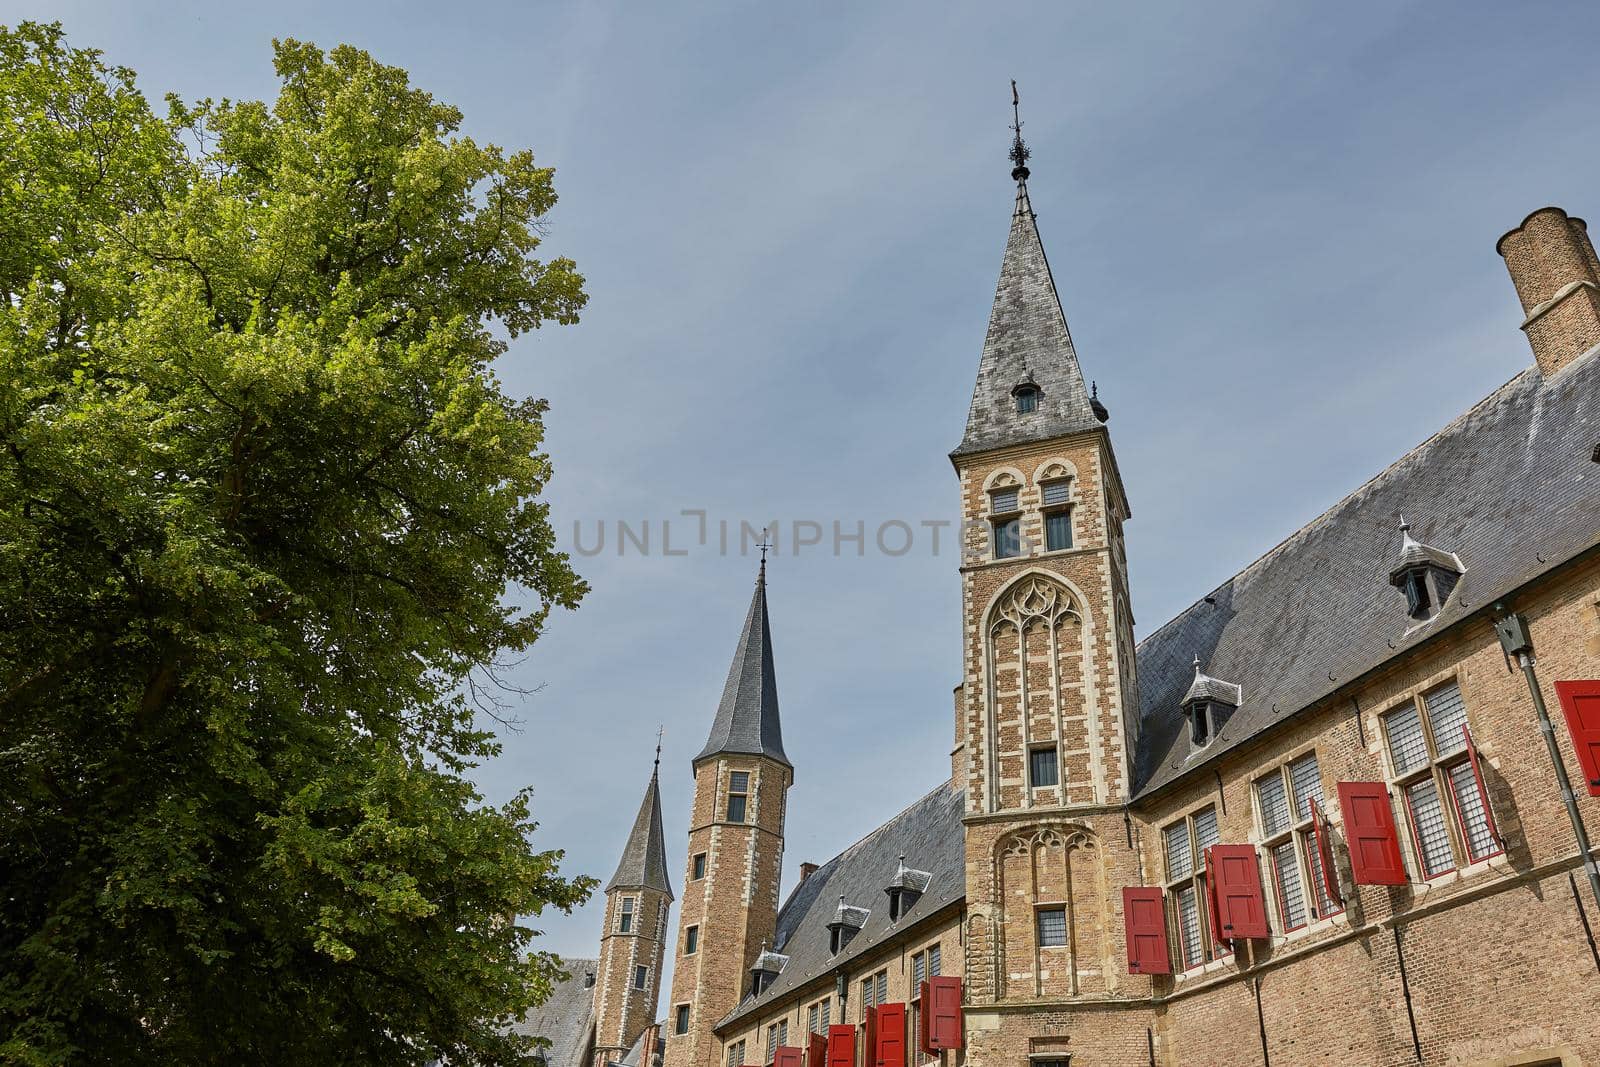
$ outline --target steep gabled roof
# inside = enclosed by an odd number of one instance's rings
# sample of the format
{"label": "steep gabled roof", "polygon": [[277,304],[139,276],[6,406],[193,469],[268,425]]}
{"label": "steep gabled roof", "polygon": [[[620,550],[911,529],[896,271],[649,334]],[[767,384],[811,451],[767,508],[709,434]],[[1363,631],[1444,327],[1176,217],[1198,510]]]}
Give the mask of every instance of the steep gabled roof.
{"label": "steep gabled roof", "polygon": [[792,767],[783,750],[776,681],[766,595],[765,566],[763,562],[747,616],[736,648],[719,707],[706,745],[695,758],[696,762],[724,753],[761,755]]}
{"label": "steep gabled roof", "polygon": [[[1137,779],[1141,796],[1208,762],[1541,574],[1600,543],[1600,361],[1597,348],[1549,379],[1531,367],[1143,641],[1137,647],[1141,725]],[[1403,513],[1426,544],[1449,545],[1466,570],[1435,618],[1418,626],[1389,582],[1397,551],[1397,521]],[[1242,685],[1242,702],[1218,735],[1197,751],[1181,724],[1180,703],[1192,679],[1191,657],[1198,655],[1214,674]]]}
{"label": "steep gabled roof", "polygon": [[586,982],[586,977],[596,974],[597,961],[593,959],[562,958],[559,965],[571,976],[555,984],[550,996],[544,1003],[530,1009],[511,1029],[515,1032],[545,1038],[550,1044],[544,1054],[549,1067],[586,1067],[593,1041],[594,1025],[594,986]]}
{"label": "steep gabled roof", "polygon": [[[773,950],[787,959],[781,971],[759,996],[748,996],[717,1025],[723,1026],[791,996],[797,988],[900,935],[965,897],[965,841],[961,822],[964,792],[952,780],[944,783],[805,878],[791,893],[778,913]],[[900,872],[899,855],[911,865],[932,874],[925,892],[899,921],[890,923],[887,906],[872,906],[858,932],[837,955],[831,955],[828,924],[835,919],[841,894],[847,902],[865,903],[885,900],[884,891]]]}
{"label": "steep gabled roof", "polygon": [[[1019,180],[1010,230],[963,439],[952,457],[1009,445],[1099,429],[1102,424],[1093,410],[1037,227],[1025,180]],[[1040,389],[1037,410],[1019,414],[1012,391],[1029,380]]]}
{"label": "steep gabled roof", "polygon": [[673,896],[667,872],[663,826],[657,772],[652,775],[616,871],[603,890],[608,893],[618,887],[654,889],[664,893],[671,900]]}

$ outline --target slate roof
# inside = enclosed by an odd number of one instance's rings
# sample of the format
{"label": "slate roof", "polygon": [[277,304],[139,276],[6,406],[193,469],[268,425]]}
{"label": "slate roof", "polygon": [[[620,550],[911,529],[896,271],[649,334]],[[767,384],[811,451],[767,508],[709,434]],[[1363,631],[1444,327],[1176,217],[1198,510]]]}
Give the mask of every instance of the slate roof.
{"label": "slate roof", "polygon": [[[1019,181],[1010,230],[963,439],[951,457],[1033,440],[1061,436],[1101,428],[1080,368],[1023,180]],[[1012,390],[1031,375],[1041,391],[1036,411],[1018,414]]]}
{"label": "slate roof", "polygon": [[[1600,443],[1600,348],[1547,379],[1532,366],[1139,644],[1137,652],[1142,728],[1137,795],[1147,795],[1298,711],[1553,567],[1600,543],[1600,465],[1593,458]],[[1448,545],[1467,568],[1438,615],[1418,627],[1388,579],[1400,549],[1399,517],[1403,512],[1426,544]],[[1197,654],[1212,673],[1241,683],[1243,703],[1202,751],[1194,752],[1179,709]]]}
{"label": "slate roof", "polygon": [[1241,703],[1242,693],[1239,685],[1214,678],[1204,673],[1196,663],[1193,680],[1181,699],[1180,705],[1199,699],[1225,703],[1236,708]]}
{"label": "slate roof", "polygon": [[542,1004],[531,1009],[511,1028],[516,1032],[546,1038],[551,1044],[544,1051],[548,1067],[586,1067],[594,1032],[594,986],[585,986],[585,975],[596,973],[597,960],[565,957],[560,963],[570,977],[556,985],[549,998]]}
{"label": "slate roof", "polygon": [[1417,541],[1411,536],[1409,523],[1401,522],[1402,542],[1398,559],[1390,570],[1390,583],[1398,585],[1402,573],[1420,564],[1432,564],[1459,573],[1462,569],[1460,559],[1454,554]]}
{"label": "slate roof", "polygon": [[694,763],[716,755],[727,753],[763,755],[792,768],[783,749],[766,592],[765,567],[763,563],[711,731],[705,746],[695,758]]}
{"label": "slate roof", "polygon": [[668,878],[657,770],[650,780],[617,869],[603,891],[607,893],[618,887],[654,889],[665,893],[669,900],[673,898]]}
{"label": "slate roof", "polygon": [[[845,962],[874,949],[965,896],[964,838],[961,820],[964,792],[951,781],[944,783],[807,877],[791,893],[777,916],[774,950],[788,957],[785,967],[759,997],[748,997],[718,1025],[724,1025],[788,997],[799,987]],[[932,873],[927,890],[899,923],[889,923],[886,889],[897,874],[901,854],[916,867]],[[849,902],[872,905],[861,930],[836,957],[830,954],[829,922],[833,920],[841,894]]]}

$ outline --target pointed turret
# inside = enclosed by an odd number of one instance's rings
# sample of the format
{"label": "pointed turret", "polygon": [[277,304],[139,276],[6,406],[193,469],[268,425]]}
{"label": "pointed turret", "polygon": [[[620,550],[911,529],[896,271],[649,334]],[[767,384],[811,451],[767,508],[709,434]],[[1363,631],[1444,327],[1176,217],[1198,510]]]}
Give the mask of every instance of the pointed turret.
{"label": "pointed turret", "polygon": [[720,754],[738,754],[763,756],[792,768],[783,750],[774,663],[766,596],[765,565],[763,561],[749,610],[738,642],[720,703],[706,745],[695,758],[695,764]]}
{"label": "pointed turret", "polygon": [[656,773],[652,775],[617,869],[605,888],[606,893],[618,888],[644,888],[659,891],[669,900],[674,899],[667,872],[659,788],[659,762]]}
{"label": "pointed turret", "polygon": [[1099,428],[1102,424],[1083,377],[1037,227],[1027,188],[1027,150],[1018,134],[1011,151],[1017,188],[1011,225],[964,435],[953,456],[1068,435]]}

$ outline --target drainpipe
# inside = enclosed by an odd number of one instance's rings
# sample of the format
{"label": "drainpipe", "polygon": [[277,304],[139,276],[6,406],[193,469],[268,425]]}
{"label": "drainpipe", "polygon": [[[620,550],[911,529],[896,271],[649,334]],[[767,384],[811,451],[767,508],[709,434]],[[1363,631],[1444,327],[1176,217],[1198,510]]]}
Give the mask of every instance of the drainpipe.
{"label": "drainpipe", "polygon": [[[1600,870],[1592,853],[1592,849],[1558,745],[1552,723],[1536,674],[1532,643],[1526,621],[1520,614],[1506,612],[1492,623],[1508,660],[1514,656],[1521,667],[1535,707],[1562,798],[1572,824],[1582,860],[1596,904],[1600,907]],[[1505,611],[1504,605],[1496,604],[1496,611]]]}

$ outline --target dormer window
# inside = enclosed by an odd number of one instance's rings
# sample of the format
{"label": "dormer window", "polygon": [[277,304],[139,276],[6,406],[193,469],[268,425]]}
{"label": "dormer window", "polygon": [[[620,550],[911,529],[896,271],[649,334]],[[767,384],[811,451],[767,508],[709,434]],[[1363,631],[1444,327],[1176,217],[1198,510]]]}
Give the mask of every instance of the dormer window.
{"label": "dormer window", "polygon": [[870,913],[869,909],[852,906],[846,903],[844,897],[840,896],[833,920],[827,925],[830,935],[830,954],[838,954],[864,925]]}
{"label": "dormer window", "polygon": [[1411,536],[1409,523],[1401,520],[1402,543],[1399,559],[1389,576],[1391,584],[1402,591],[1406,597],[1408,617],[1418,622],[1430,621],[1444,606],[1464,570],[1462,563],[1456,555],[1417,541]]}
{"label": "dormer window", "polygon": [[1208,744],[1219,732],[1227,716],[1239,707],[1242,700],[1241,686],[1209,676],[1202,671],[1198,655],[1194,661],[1195,677],[1180,704],[1189,723],[1191,750],[1197,750]]}
{"label": "dormer window", "polygon": [[1030,372],[1025,371],[1021,380],[1015,385],[1011,391],[1016,407],[1017,414],[1030,414],[1037,410],[1041,391]]}
{"label": "dormer window", "polygon": [[905,857],[901,856],[895,873],[886,889],[889,900],[890,922],[897,922],[903,915],[907,914],[930,885],[932,876],[931,872],[915,870],[906,866]]}

